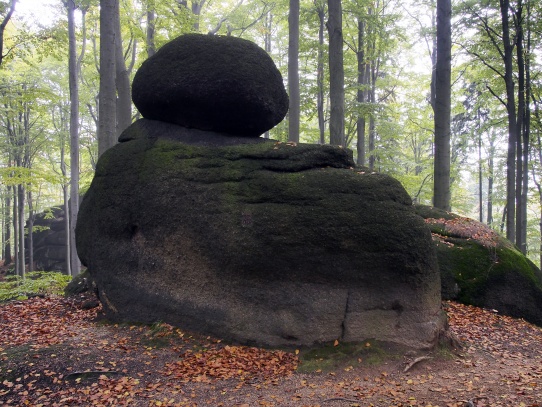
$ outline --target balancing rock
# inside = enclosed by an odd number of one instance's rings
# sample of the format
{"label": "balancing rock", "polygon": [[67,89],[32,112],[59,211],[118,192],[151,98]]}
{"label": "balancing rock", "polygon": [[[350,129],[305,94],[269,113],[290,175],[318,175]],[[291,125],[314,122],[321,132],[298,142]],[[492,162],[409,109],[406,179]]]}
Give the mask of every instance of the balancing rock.
{"label": "balancing rock", "polygon": [[93,278],[106,314],[111,320],[147,322],[163,321],[190,330],[240,343],[270,346],[297,346],[329,341],[359,341],[372,338],[419,348],[433,347],[445,325],[440,298],[440,276],[430,230],[414,211],[410,197],[396,179],[355,167],[351,151],[337,146],[282,143],[255,137],[279,122],[286,112],[287,100],[281,78],[269,57],[255,45],[235,38],[188,35],[167,44],[143,65],[134,79],[133,99],[144,116],[123,132],[117,144],[98,159],[95,177],[80,206],[76,231],[77,252]]}
{"label": "balancing rock", "polygon": [[273,127],[283,119],[288,109],[288,99],[280,73],[267,53],[252,42],[235,37],[194,34],[188,34],[181,36],[166,44],[154,55],[144,62],[135,75],[132,88],[132,96],[134,103],[144,118],[178,124],[189,128],[228,133],[240,136],[257,137]]}

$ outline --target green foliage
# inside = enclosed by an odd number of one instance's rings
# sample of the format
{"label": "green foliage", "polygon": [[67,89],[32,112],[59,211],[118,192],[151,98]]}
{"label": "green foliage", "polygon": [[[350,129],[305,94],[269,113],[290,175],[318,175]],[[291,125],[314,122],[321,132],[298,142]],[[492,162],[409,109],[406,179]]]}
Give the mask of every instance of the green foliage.
{"label": "green foliage", "polygon": [[38,272],[27,273],[26,277],[24,280],[19,276],[6,276],[4,280],[0,282],[0,302],[12,300],[19,300],[26,299],[32,296],[41,295],[62,295],[65,287],[71,279],[71,277],[58,272],[54,272],[36,271]]}

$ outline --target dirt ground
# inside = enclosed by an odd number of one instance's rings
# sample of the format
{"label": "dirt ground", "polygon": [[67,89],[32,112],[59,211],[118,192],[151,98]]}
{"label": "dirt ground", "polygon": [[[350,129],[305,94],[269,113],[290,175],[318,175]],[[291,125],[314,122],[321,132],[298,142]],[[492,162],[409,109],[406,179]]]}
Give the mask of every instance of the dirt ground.
{"label": "dirt ground", "polygon": [[204,406],[244,407],[253,406],[399,406],[451,407],[494,406],[542,406],[542,329],[519,320],[501,316],[495,312],[449,302],[442,304],[449,315],[450,333],[461,346],[457,348],[442,346],[431,352],[410,352],[370,340],[359,344],[329,343],[315,349],[267,350],[225,344],[218,340],[189,334],[166,324],[142,325],[115,325],[99,319],[100,308],[83,309],[93,304],[86,297],[66,298],[37,298],[0,305],[0,406]]}

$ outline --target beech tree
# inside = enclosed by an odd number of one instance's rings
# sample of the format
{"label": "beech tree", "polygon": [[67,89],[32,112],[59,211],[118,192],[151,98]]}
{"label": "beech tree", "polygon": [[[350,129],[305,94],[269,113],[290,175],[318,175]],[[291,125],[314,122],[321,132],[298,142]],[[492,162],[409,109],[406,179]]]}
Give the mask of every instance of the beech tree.
{"label": "beech tree", "polygon": [[437,0],[437,45],[435,75],[435,91],[433,108],[434,112],[435,134],[434,179],[434,197],[433,202],[434,206],[447,211],[451,211],[450,200],[450,126],[451,104],[451,17],[452,11],[451,0]]}
{"label": "beech tree", "polygon": [[345,145],[344,120],[344,76],[342,14],[341,0],[328,0],[328,18],[327,27],[329,35],[329,59],[330,91],[330,144],[335,145]]}
{"label": "beech tree", "polygon": [[289,114],[288,112],[289,133],[288,137],[289,141],[299,142],[300,120],[300,101],[299,78],[299,0],[290,0],[290,5],[288,21],[289,32],[288,51],[288,78],[289,100]]}
{"label": "beech tree", "polygon": [[98,125],[98,148],[100,156],[109,148],[116,144],[117,135],[116,126],[117,117],[116,100],[116,40],[115,36],[116,30],[116,22],[119,18],[119,5],[118,0],[100,0],[100,59],[99,65],[100,79]]}

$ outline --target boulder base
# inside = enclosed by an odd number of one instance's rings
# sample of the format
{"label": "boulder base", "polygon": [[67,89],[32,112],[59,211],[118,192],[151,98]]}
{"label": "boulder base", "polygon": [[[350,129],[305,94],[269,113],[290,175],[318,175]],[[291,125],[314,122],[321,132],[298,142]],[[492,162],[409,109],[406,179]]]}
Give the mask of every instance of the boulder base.
{"label": "boulder base", "polygon": [[409,197],[398,181],[390,177],[355,168],[349,151],[335,146],[295,145],[262,140],[237,138],[206,132],[205,142],[198,131],[142,119],[124,132],[121,140],[125,141],[104,153],[98,163],[96,175],[81,205],[76,231],[78,253],[94,278],[107,316],[112,319],[146,322],[163,321],[188,329],[242,343],[271,346],[288,345],[305,345],[332,340],[355,341],[371,338],[422,348],[433,346],[444,324],[440,300],[440,280],[430,232],[421,218],[415,214]]}

